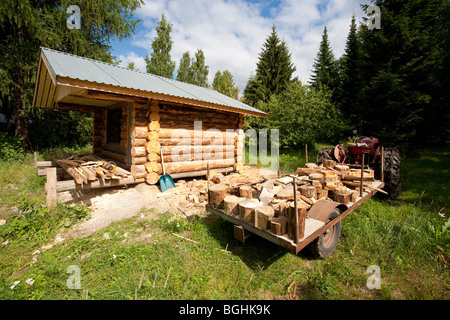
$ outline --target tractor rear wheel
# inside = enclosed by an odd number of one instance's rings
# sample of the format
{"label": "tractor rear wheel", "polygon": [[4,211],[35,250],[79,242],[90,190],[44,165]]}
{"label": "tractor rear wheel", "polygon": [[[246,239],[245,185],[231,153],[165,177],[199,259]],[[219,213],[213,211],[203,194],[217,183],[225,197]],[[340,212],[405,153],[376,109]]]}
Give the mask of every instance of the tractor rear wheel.
{"label": "tractor rear wheel", "polygon": [[334,147],[324,147],[318,152],[316,160],[317,165],[322,165],[324,160],[335,160],[334,155]]}
{"label": "tractor rear wheel", "polygon": [[384,155],[384,179],[385,185],[384,190],[388,193],[390,198],[393,199],[397,198],[399,196],[401,188],[400,172],[401,162],[401,158],[399,150],[395,148],[385,148]]}

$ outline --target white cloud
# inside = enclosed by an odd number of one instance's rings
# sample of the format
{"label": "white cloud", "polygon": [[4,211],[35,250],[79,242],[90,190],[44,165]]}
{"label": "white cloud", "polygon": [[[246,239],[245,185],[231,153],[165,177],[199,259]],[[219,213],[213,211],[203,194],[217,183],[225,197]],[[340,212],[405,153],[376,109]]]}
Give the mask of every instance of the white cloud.
{"label": "white cloud", "polygon": [[146,64],[144,58],[144,57],[139,56],[135,53],[131,51],[132,52],[128,52],[126,56],[124,55],[119,55],[118,58],[121,62],[118,64],[123,67],[128,67],[129,63],[134,62],[135,66],[135,70],[140,70],[138,71],[146,72]]}
{"label": "white cloud", "polygon": [[[327,1],[311,0],[281,0],[276,8],[271,1],[247,2],[243,0],[145,0],[145,4],[135,13],[143,22],[141,31],[132,39],[131,44],[145,49],[150,54],[152,41],[156,34],[154,29],[162,14],[173,24],[172,39],[174,43],[172,51],[172,59],[178,63],[183,53],[187,51],[193,56],[198,49],[202,49],[205,55],[206,63],[209,67],[209,79],[211,83],[217,70],[230,70],[242,93],[250,74],[254,71],[263,43],[271,31],[271,27],[275,23],[280,37],[285,40],[292,55],[293,62],[297,69],[294,75],[305,81],[309,80],[313,62],[318,50],[324,26],[326,23],[331,44],[336,57],[343,54],[352,14],[356,14],[357,21],[361,21],[362,12],[360,8],[361,0],[331,0]],[[145,70],[144,59],[129,51],[125,56],[118,57],[127,65],[132,60],[140,70]]]}

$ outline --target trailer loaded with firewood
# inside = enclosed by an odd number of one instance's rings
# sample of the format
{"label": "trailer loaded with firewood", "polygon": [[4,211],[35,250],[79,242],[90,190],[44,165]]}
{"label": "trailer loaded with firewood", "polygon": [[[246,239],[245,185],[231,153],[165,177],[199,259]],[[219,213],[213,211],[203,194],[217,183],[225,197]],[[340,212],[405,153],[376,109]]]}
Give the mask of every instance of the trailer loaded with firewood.
{"label": "trailer loaded with firewood", "polygon": [[305,168],[298,168],[296,173],[275,179],[264,179],[258,182],[233,186],[221,183],[211,185],[208,189],[208,203],[206,207],[208,211],[234,224],[234,237],[244,243],[246,238],[254,233],[297,254],[301,250],[307,246],[316,257],[324,258],[330,255],[336,248],[340,237],[341,229],[341,220],[353,211],[365,201],[378,192],[385,193],[383,181],[375,179],[374,171],[367,166],[341,165],[333,161],[327,161],[320,166],[312,163],[306,163]]}

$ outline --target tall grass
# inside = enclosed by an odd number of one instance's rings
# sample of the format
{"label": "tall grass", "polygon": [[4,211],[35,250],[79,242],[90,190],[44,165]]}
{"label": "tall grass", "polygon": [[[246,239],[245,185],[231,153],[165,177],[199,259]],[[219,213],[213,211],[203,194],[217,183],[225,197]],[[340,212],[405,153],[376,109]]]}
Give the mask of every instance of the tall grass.
{"label": "tall grass", "polygon": [[[0,298],[7,299],[249,299],[449,299],[449,222],[447,210],[449,203],[445,190],[448,185],[448,151],[432,150],[415,159],[404,158],[402,166],[403,191],[399,199],[390,200],[378,195],[368,200],[342,222],[342,236],[336,251],[326,259],[316,260],[303,250],[297,256],[257,236],[251,236],[244,245],[233,238],[233,224],[212,216],[188,220],[169,212],[158,215],[151,210],[143,210],[140,215],[115,223],[86,238],[69,238],[64,242],[33,255],[36,250],[49,243],[54,243],[55,234],[66,227],[64,217],[70,214],[72,223],[81,218],[74,211],[61,215],[47,216],[48,222],[38,230],[39,236],[27,241],[21,236],[8,235],[9,244],[0,246]],[[11,196],[17,198],[32,178],[27,176],[29,163],[24,162],[11,170],[0,164],[0,172],[16,173],[7,183],[16,185],[18,189],[9,191]],[[283,172],[290,173],[305,162],[303,150],[280,154]],[[81,290],[70,290],[66,284],[68,277],[67,268],[72,265],[78,266],[81,271]],[[365,285],[368,278],[367,267],[377,265],[381,271],[381,289],[370,289]],[[32,287],[24,282],[30,278],[34,280]],[[13,289],[9,288],[17,280],[22,281]],[[312,150],[308,157],[316,157]],[[39,185],[30,189],[39,189],[43,185]]]}

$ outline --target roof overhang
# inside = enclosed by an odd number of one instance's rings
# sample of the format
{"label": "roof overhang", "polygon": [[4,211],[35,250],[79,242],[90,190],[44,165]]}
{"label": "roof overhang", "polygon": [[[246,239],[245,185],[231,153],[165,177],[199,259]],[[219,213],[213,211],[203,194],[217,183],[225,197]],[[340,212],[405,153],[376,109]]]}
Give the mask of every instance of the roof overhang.
{"label": "roof overhang", "polygon": [[49,108],[58,109],[60,105],[72,105],[76,110],[76,106],[85,107],[107,107],[115,104],[119,101],[139,102],[145,102],[151,99],[173,103],[205,108],[260,117],[268,117],[265,113],[248,110],[192,99],[147,91],[84,80],[70,78],[57,75],[52,68],[43,51],[41,50],[36,78],[36,82],[33,100],[33,107],[40,108]]}

